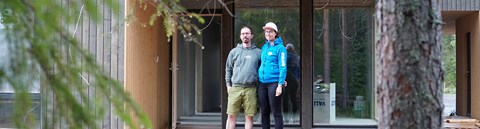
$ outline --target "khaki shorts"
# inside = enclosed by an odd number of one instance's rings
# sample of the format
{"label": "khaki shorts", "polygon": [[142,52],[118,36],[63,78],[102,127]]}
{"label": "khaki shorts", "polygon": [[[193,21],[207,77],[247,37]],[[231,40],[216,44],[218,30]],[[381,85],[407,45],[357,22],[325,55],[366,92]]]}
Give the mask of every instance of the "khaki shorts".
{"label": "khaki shorts", "polygon": [[239,110],[243,107],[245,115],[248,116],[253,116],[256,114],[257,110],[257,91],[256,87],[237,87],[233,86],[228,93],[228,97],[227,114],[232,115],[236,115],[241,111]]}

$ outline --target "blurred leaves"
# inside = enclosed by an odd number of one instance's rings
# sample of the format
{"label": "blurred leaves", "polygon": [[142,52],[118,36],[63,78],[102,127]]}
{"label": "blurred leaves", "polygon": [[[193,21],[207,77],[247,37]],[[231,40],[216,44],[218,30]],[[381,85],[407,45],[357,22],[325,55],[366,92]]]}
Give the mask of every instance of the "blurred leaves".
{"label": "blurred leaves", "polygon": [[[80,13],[94,21],[99,21],[104,10],[99,10],[99,6],[104,4],[106,9],[119,10],[119,3],[113,0],[98,1],[94,0],[82,0],[78,1],[64,0],[9,0],[0,2],[0,9],[4,27],[2,31],[5,39],[1,44],[7,47],[7,56],[1,58],[4,62],[0,68],[0,84],[10,85],[15,91],[15,118],[17,128],[35,128],[36,123],[23,119],[35,119],[32,115],[25,116],[32,107],[29,91],[32,86],[41,84],[42,95],[46,92],[55,94],[54,100],[42,100],[42,104],[52,104],[56,111],[49,109],[41,109],[48,111],[43,114],[54,118],[52,122],[44,119],[43,128],[53,128],[61,120],[70,128],[74,129],[85,128],[100,128],[98,121],[102,120],[105,112],[104,103],[111,103],[116,113],[125,124],[131,128],[152,128],[152,124],[146,115],[123,88],[122,84],[106,75],[91,53],[80,45],[77,39],[72,36],[72,32],[68,31],[68,27],[75,26]],[[205,22],[199,15],[187,13],[185,8],[178,4],[178,0],[165,0],[151,1],[139,0],[140,4],[154,4],[157,11],[151,18],[150,25],[159,17],[163,17],[167,36],[172,36],[176,29],[185,36],[195,33],[200,34],[197,27],[191,24],[189,18],[195,18],[201,22]],[[88,94],[88,88],[95,88],[96,95],[92,96]],[[87,75],[90,79],[87,83],[82,78]],[[114,13],[114,17],[120,17],[120,13]],[[83,5],[86,12],[80,12]]]}
{"label": "blurred leaves", "polygon": [[[199,15],[195,13],[188,12],[184,7],[179,4],[180,0],[156,0],[152,1],[142,0],[138,0],[139,6],[145,10],[149,7],[155,7],[156,11],[150,18],[149,25],[152,26],[158,18],[163,18],[163,24],[167,37],[173,36],[174,32],[177,32],[184,37],[188,41],[192,41],[201,47],[203,47],[198,39],[193,36],[196,35],[200,35],[201,31],[195,24],[190,21],[193,20],[197,20],[200,24],[204,24],[205,20]],[[133,16],[133,12],[129,12],[129,17]],[[128,19],[133,21],[136,19]]]}

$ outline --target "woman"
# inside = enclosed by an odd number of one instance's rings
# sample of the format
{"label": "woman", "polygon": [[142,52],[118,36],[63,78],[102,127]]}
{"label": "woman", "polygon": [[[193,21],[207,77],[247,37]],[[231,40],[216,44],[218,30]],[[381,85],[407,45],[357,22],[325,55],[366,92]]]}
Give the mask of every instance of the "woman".
{"label": "woman", "polygon": [[262,129],[270,129],[270,113],[273,113],[274,118],[275,122],[275,129],[283,129],[283,118],[281,110],[281,96],[286,77],[287,65],[287,53],[282,40],[278,33],[278,28],[273,22],[269,22],[263,27],[266,41],[262,48],[261,59],[261,64],[258,72],[260,85],[258,87],[258,94],[260,105],[262,117]]}

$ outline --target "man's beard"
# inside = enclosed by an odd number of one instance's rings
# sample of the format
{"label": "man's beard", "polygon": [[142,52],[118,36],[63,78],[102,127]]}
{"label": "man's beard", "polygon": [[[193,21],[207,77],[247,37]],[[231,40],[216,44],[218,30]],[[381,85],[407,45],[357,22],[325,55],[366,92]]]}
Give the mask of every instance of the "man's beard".
{"label": "man's beard", "polygon": [[243,43],[250,43],[250,41],[248,40],[244,40]]}

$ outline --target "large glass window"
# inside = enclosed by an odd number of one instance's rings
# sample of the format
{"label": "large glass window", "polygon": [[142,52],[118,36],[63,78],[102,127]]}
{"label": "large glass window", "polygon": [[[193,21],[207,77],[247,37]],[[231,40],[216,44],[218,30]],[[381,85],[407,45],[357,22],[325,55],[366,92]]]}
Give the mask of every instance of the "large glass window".
{"label": "large glass window", "polygon": [[[260,48],[266,43],[265,35],[262,28],[267,22],[273,22],[277,25],[279,33],[284,43],[283,45],[291,44],[294,48],[288,51],[288,56],[292,57],[297,54],[300,58],[300,15],[299,0],[288,1],[256,0],[255,1],[249,0],[240,0],[235,2],[235,8],[234,39],[235,47],[237,43],[241,43],[240,36],[240,31],[243,26],[250,26],[253,30],[254,37],[253,38],[253,43]],[[299,65],[297,68],[291,67],[287,68],[287,74],[291,74],[296,79],[287,80],[288,85],[284,90],[282,97],[282,107],[284,122],[285,125],[299,125],[300,121],[301,90],[300,79],[301,78],[299,73],[301,69]],[[254,118],[254,124],[260,124],[260,109],[259,112]],[[243,123],[244,119],[243,114],[236,118],[238,123]],[[274,119],[271,117],[272,125]],[[286,61],[290,61],[294,59],[289,59]],[[291,62],[286,64],[290,65]]]}
{"label": "large glass window", "polygon": [[[14,97],[15,92],[13,88],[8,83],[3,81],[4,82],[0,81],[0,128],[15,128],[14,113],[15,98]],[[32,99],[32,106],[25,116],[29,115],[34,116],[34,119],[25,119],[25,122],[32,122],[28,120],[31,120],[33,121],[38,125],[34,127],[41,128],[40,117],[41,112],[40,99],[40,85],[39,81],[35,81],[29,88],[30,95]],[[8,48],[8,43],[6,42],[4,29],[6,28],[4,24],[4,20],[0,15],[0,59],[3,59],[0,63],[0,69],[5,69],[9,63],[10,58]],[[10,71],[5,71],[8,72]]]}
{"label": "large glass window", "polygon": [[374,88],[373,79],[374,75],[373,68],[373,29],[373,13],[371,8],[336,8],[321,6],[315,8],[314,12],[313,55],[314,62],[313,107],[313,120],[315,125],[377,125],[373,119],[374,105]]}

